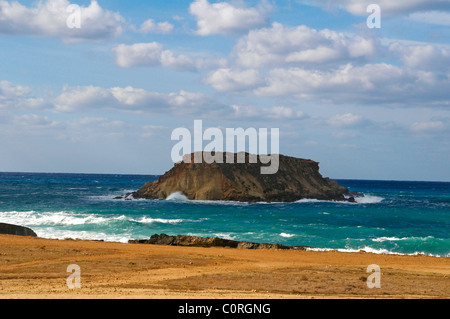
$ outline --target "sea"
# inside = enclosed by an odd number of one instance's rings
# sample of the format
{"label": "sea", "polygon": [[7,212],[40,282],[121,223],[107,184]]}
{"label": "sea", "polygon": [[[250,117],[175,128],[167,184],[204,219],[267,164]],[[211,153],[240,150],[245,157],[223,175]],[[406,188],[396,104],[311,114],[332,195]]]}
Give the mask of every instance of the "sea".
{"label": "sea", "polygon": [[222,201],[190,201],[180,194],[173,194],[166,200],[147,200],[116,197],[135,191],[147,182],[156,180],[159,176],[132,175],[64,174],[32,173],[0,173],[0,222],[31,227],[41,238],[100,240],[125,243],[132,239],[147,239],[154,234],[206,236],[262,243],[273,243],[296,246],[308,246],[310,250],[336,250],[346,252],[363,251],[380,254],[401,254],[414,255],[421,254],[440,257],[450,257],[450,182],[381,181],[369,180],[336,180],[351,191],[366,194],[355,203],[324,201],[305,199],[292,203],[245,203]]}

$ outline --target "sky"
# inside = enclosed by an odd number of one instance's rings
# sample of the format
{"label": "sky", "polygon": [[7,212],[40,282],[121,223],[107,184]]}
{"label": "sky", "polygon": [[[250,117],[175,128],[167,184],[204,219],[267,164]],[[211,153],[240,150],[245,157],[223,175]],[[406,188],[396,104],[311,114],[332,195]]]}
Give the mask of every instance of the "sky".
{"label": "sky", "polygon": [[[169,1],[69,0],[13,1],[0,0],[0,172],[33,172],[139,174],[162,174],[173,166],[170,152],[177,142],[171,139],[172,130],[181,127],[193,130],[194,120],[202,120],[204,128],[280,128],[280,154],[316,160],[324,176],[339,179],[450,181],[450,0],[295,0],[215,1],[211,0]],[[377,4],[379,11],[366,10],[370,4]]]}

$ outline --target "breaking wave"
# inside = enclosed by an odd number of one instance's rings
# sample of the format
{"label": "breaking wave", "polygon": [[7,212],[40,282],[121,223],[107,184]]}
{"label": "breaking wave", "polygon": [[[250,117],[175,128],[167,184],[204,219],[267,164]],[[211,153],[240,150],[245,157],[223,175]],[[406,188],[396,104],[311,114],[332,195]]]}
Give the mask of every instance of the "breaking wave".
{"label": "breaking wave", "polygon": [[439,255],[422,252],[405,253],[401,253],[382,248],[374,248],[367,246],[364,247],[360,249],[351,249],[347,248],[345,249],[323,248],[317,248],[307,247],[306,250],[311,251],[335,251],[347,253],[356,253],[361,252],[377,254],[390,255],[403,255],[410,256],[423,255],[437,257],[450,257],[450,253],[449,253],[445,255]]}
{"label": "breaking wave", "polygon": [[309,199],[302,199],[298,201],[294,202],[297,203],[328,203],[349,204],[354,204],[352,205],[359,204],[374,204],[381,203],[384,199],[383,197],[371,195],[366,195],[363,197],[355,197],[355,199],[356,203],[347,202],[343,201],[331,201],[327,200]]}
{"label": "breaking wave", "polygon": [[184,195],[180,192],[177,192],[173,193],[166,198],[167,201],[178,201],[185,202],[190,200]]}
{"label": "breaking wave", "polygon": [[35,226],[66,226],[89,225],[104,225],[116,222],[130,222],[146,224],[160,223],[163,224],[177,224],[185,222],[198,222],[197,220],[179,219],[175,219],[153,218],[145,216],[139,218],[122,215],[116,216],[102,216],[98,214],[79,213],[62,211],[58,212],[43,212],[29,211],[23,212],[12,211],[8,212],[0,212],[0,221],[5,223],[26,226],[30,227]]}
{"label": "breaking wave", "polygon": [[294,234],[290,234],[286,233],[282,232],[284,233],[280,233],[280,236],[286,238],[290,238],[296,236]]}

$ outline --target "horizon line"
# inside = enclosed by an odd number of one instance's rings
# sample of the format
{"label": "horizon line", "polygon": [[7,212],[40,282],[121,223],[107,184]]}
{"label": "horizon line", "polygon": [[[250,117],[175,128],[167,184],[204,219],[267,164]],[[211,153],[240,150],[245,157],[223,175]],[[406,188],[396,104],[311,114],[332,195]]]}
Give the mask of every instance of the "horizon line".
{"label": "horizon line", "polygon": [[[0,174],[6,173],[7,174],[39,174],[70,175],[119,175],[124,176],[128,175],[135,176],[161,176],[165,173],[159,174],[154,174],[132,173],[91,173],[69,172],[31,172],[9,171],[0,171]],[[332,180],[337,180],[360,181],[371,181],[394,182],[418,182],[441,183],[450,183],[450,180],[446,181],[430,180],[413,180],[391,179],[374,179],[352,178],[335,178],[327,176],[323,176],[324,178],[328,177]]]}

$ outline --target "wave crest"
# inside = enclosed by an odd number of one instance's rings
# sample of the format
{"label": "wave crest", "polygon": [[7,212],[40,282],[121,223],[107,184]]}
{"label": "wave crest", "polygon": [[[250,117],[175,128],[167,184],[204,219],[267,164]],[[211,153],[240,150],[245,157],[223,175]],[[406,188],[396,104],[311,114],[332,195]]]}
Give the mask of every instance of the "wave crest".
{"label": "wave crest", "polygon": [[177,192],[173,193],[166,198],[167,201],[178,201],[185,202],[190,200],[184,195],[180,192]]}

